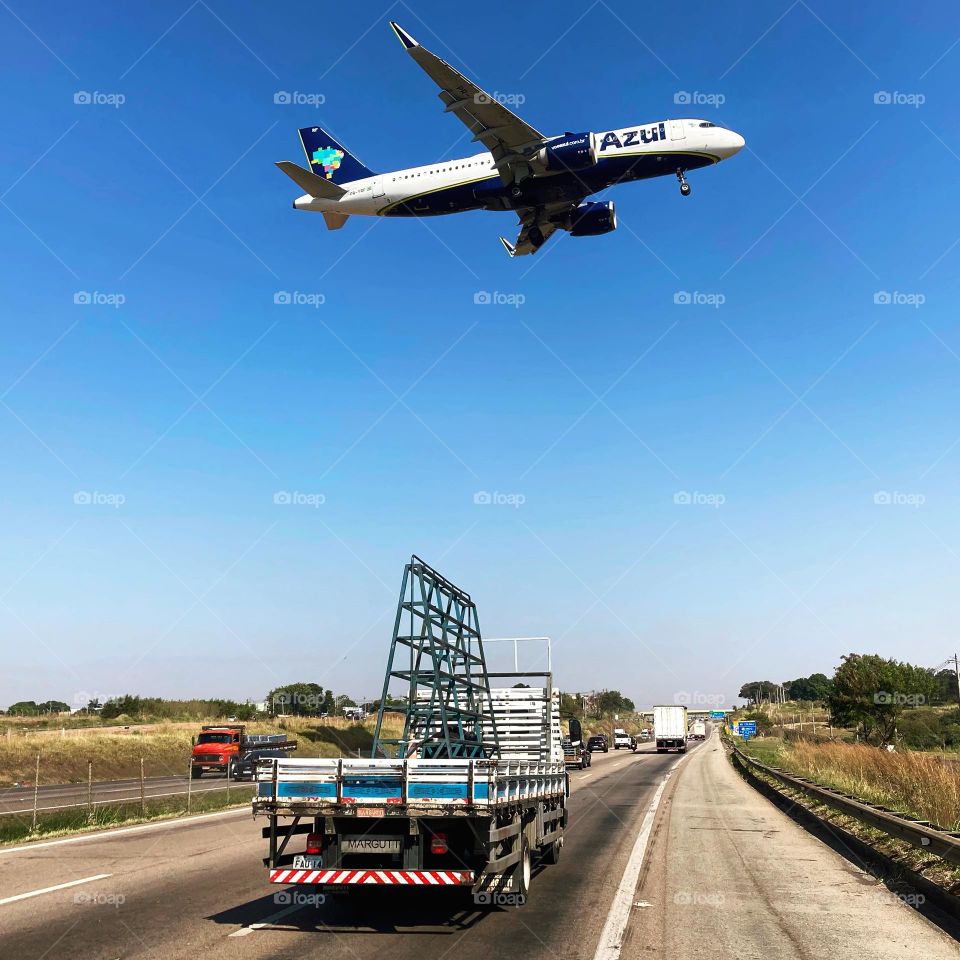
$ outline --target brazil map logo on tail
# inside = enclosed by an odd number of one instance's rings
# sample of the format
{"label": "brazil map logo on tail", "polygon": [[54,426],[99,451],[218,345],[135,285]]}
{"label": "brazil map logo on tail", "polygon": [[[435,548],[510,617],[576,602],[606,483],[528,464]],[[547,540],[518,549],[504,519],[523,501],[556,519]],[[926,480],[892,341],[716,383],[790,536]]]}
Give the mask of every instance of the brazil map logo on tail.
{"label": "brazil map logo on tail", "polygon": [[330,147],[324,147],[314,151],[312,159],[312,164],[322,165],[323,170],[327,179],[331,179],[333,172],[339,168],[344,155],[344,151]]}

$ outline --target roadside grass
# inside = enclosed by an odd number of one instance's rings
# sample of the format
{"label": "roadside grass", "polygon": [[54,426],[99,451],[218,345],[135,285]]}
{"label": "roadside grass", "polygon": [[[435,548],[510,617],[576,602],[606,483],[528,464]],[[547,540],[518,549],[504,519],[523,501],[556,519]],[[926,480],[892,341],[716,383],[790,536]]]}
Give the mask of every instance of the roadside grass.
{"label": "roadside grass", "polygon": [[[186,794],[176,796],[148,799],[143,810],[139,800],[105,805],[97,805],[91,810],[84,808],[38,813],[36,830],[32,829],[32,814],[7,815],[0,817],[0,845],[52,838],[122,826],[126,826],[186,816]],[[248,806],[252,797],[252,783],[233,784],[229,792],[225,789],[193,793],[190,805],[190,815]]]}
{"label": "roadside grass", "polygon": [[[40,784],[87,782],[88,764],[92,762],[94,781],[135,778],[140,776],[140,758],[144,759],[144,772],[147,777],[187,775],[192,739],[199,731],[199,724],[177,724],[158,726],[143,733],[134,729],[125,732],[107,733],[82,732],[63,737],[0,737],[0,785],[20,782],[32,785],[36,777],[36,757],[40,756]],[[362,724],[336,719],[292,718],[279,719],[272,723],[247,724],[249,733],[286,733],[299,741],[295,757],[332,757],[369,755],[376,718],[370,718]],[[389,717],[384,728],[390,736],[402,733],[402,719]]]}
{"label": "roadside grass", "polygon": [[960,831],[960,765],[944,760],[937,754],[905,750],[889,752],[864,744],[797,742],[785,742],[775,738],[759,738],[740,748],[761,761],[864,800],[935,824],[948,831]]}

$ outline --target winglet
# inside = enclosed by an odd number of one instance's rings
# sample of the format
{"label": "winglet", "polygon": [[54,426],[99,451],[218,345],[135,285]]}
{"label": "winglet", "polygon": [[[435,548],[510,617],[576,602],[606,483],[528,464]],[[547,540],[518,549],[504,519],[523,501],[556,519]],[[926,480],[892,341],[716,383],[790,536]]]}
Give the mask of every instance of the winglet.
{"label": "winglet", "polygon": [[500,241],[508,254],[512,258],[516,256],[516,249],[514,245],[509,242],[505,237],[499,237]]}
{"label": "winglet", "polygon": [[409,50],[420,45],[412,37],[411,35],[402,29],[396,21],[390,21],[390,25],[393,30],[405,48],[405,49]]}

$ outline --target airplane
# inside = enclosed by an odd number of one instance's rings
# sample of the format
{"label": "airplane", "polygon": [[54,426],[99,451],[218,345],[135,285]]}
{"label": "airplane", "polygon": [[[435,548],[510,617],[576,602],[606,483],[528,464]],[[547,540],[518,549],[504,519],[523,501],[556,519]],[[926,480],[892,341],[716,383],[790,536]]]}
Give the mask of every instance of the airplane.
{"label": "airplane", "polygon": [[319,125],[298,130],[308,164],[307,169],[287,160],[275,164],[306,193],[293,201],[294,209],[322,212],[328,230],[341,229],[350,216],[427,217],[473,210],[513,211],[518,215],[520,231],[515,243],[499,237],[509,257],[534,254],[559,228],[575,236],[596,236],[614,231],[617,225],[614,202],[585,199],[617,183],[675,175],[683,197],[692,192],[685,173],[731,158],[746,145],[742,135],[704,119],[667,119],[600,132],[567,132],[559,136],[545,136],[424,47],[394,21],[389,24],[409,54],[439,87],[444,110],[459,119],[486,151],[463,158],[376,174]]}

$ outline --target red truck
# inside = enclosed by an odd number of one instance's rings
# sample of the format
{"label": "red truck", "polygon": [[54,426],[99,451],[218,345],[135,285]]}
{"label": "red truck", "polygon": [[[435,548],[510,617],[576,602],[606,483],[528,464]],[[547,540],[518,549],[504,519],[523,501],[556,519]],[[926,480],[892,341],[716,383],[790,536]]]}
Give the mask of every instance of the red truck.
{"label": "red truck", "polygon": [[203,725],[192,749],[191,770],[191,777],[195,779],[200,778],[204,772],[211,771],[232,774],[239,757],[249,751],[262,750],[281,750],[288,751],[296,749],[296,741],[288,741],[286,734],[246,735],[244,724],[212,724]]}

